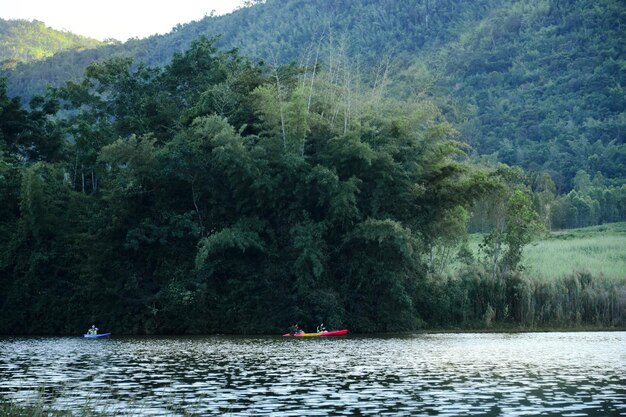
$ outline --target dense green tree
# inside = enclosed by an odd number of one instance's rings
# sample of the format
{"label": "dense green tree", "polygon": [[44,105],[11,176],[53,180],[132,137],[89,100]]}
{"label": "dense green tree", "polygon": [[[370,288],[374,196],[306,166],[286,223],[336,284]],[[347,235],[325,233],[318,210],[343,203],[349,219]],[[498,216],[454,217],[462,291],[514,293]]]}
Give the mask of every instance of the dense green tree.
{"label": "dense green tree", "polygon": [[4,332],[21,333],[25,332],[35,333],[48,332],[52,316],[57,331],[70,331],[69,325],[73,322],[73,311],[80,311],[79,285],[69,271],[81,263],[80,234],[80,225],[86,218],[79,197],[73,194],[60,166],[39,162],[23,170],[20,189],[19,214],[16,232],[3,250],[8,274],[5,297],[1,307],[2,311]]}
{"label": "dense green tree", "polygon": [[9,98],[6,89],[6,79],[0,77],[0,138],[6,152],[20,159],[56,161],[60,158],[63,151],[62,136],[55,122],[49,119],[58,111],[58,101],[51,97],[36,97],[31,100],[31,111],[24,109],[19,97]]}
{"label": "dense green tree", "polygon": [[552,231],[552,210],[553,210],[556,197],[556,186],[549,173],[547,172],[541,172],[536,176],[533,188],[534,194],[533,194],[536,210],[540,217],[545,227],[548,231]]}
{"label": "dense green tree", "polygon": [[533,206],[530,191],[521,183],[526,179],[520,169],[510,169],[506,167],[500,167],[493,173],[492,190],[486,199],[487,203],[487,212],[481,214],[488,216],[492,228],[490,232],[486,234],[479,246],[484,256],[484,261],[494,280],[499,274],[522,269],[520,262],[523,249],[541,229],[540,219]]}

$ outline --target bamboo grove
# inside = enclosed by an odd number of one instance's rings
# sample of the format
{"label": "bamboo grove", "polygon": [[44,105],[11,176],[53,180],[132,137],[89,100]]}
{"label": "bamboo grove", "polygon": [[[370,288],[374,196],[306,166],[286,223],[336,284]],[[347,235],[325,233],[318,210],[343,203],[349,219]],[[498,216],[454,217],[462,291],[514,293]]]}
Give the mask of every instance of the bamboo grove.
{"label": "bamboo grove", "polygon": [[[386,99],[382,86],[363,82],[348,60],[302,66],[253,63],[233,51],[218,51],[214,39],[199,37],[187,51],[178,54],[164,67],[135,66],[130,59],[116,58],[89,66],[82,81],[69,83],[33,100],[28,111],[16,100],[0,94],[0,251],[0,334],[73,334],[91,324],[129,334],[276,333],[296,320],[306,327],[322,321],[332,326],[346,326],[356,332],[400,331],[439,326],[480,326],[500,322],[522,326],[592,324],[606,326],[624,325],[625,284],[579,276],[549,285],[534,282],[520,270],[520,253],[540,222],[528,186],[516,176],[521,172],[502,166],[492,169],[473,166],[465,155],[466,146],[456,141],[456,132],[433,103]],[[495,229],[484,242],[485,262],[470,263],[458,277],[445,276],[442,264],[462,251],[469,211],[477,201],[493,201]],[[562,287],[577,293],[564,299]]]}

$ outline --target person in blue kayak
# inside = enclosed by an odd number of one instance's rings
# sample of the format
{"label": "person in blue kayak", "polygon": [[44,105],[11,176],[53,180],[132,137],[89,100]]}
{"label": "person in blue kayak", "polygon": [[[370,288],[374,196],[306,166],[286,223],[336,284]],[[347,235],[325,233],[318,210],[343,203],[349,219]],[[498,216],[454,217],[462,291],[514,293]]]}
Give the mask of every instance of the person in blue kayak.
{"label": "person in blue kayak", "polygon": [[323,323],[321,323],[317,328],[317,333],[319,333],[327,331]]}
{"label": "person in blue kayak", "polygon": [[92,325],[90,329],[88,330],[87,334],[94,335],[96,335],[99,329],[94,326],[96,325]]}

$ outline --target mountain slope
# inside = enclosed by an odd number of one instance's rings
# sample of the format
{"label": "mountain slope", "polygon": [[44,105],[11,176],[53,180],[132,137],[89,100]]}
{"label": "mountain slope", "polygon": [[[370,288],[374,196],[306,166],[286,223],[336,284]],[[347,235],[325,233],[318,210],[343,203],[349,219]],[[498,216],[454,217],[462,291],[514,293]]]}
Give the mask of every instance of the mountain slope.
{"label": "mountain slope", "polygon": [[47,82],[57,86],[64,79],[81,79],[85,67],[92,61],[114,56],[130,56],[149,65],[162,65],[168,62],[174,53],[185,51],[200,34],[223,37],[217,45],[224,48],[238,48],[242,54],[251,58],[283,63],[301,58],[311,46],[317,44],[320,39],[333,44],[336,49],[344,48],[348,54],[367,64],[378,63],[386,54],[412,61],[415,54],[425,48],[442,44],[454,38],[460,27],[474,22],[478,23],[487,10],[503,3],[503,0],[477,0],[470,3],[463,0],[442,0],[435,2],[431,0],[365,0],[361,1],[295,0],[282,1],[270,0],[264,3],[241,9],[224,16],[209,16],[199,21],[177,26],[167,35],[156,35],[142,40],[132,39],[123,44],[106,46],[92,50],[62,53],[42,62],[20,65],[9,73],[9,93],[26,98],[44,91]]}
{"label": "mountain slope", "polygon": [[68,50],[79,50],[96,47],[102,45],[100,41],[63,31],[58,31],[48,27],[41,21],[9,20],[0,19],[0,62],[5,66],[13,66],[20,62],[27,62],[49,58],[59,51]]}
{"label": "mountain slope", "polygon": [[339,56],[350,61],[354,71],[366,72],[390,58],[393,63],[388,75],[393,81],[388,93],[404,98],[435,101],[460,132],[460,138],[471,145],[476,155],[492,155],[494,159],[538,173],[547,171],[561,193],[571,189],[577,172],[581,170],[593,176],[598,172],[612,184],[624,184],[626,173],[626,3],[619,0],[536,0],[479,0],[470,2],[459,0],[336,0],[269,0],[224,16],[210,17],[177,27],[169,34],[81,51],[61,52],[46,60],[19,65],[8,73],[9,94],[27,98],[44,91],[45,84],[60,85],[68,79],[78,80],[89,63],[117,56],[128,56],[152,66],[168,63],[174,53],[183,51],[201,34],[222,37],[218,45],[223,48],[238,48],[243,55],[274,64],[296,61],[310,66],[316,61],[330,67]]}
{"label": "mountain slope", "polygon": [[605,177],[624,180],[626,176],[626,93],[626,3],[610,0],[578,0],[566,4],[558,1],[514,2],[508,7],[494,10],[477,26],[467,31],[459,41],[450,43],[440,54],[439,60],[446,62],[446,73],[442,78],[442,88],[474,113],[466,116],[475,124],[465,131],[465,138],[473,144],[479,154],[496,154],[500,161],[534,170],[548,170],[561,190],[570,188],[570,182],[580,169],[592,175],[600,171]]}

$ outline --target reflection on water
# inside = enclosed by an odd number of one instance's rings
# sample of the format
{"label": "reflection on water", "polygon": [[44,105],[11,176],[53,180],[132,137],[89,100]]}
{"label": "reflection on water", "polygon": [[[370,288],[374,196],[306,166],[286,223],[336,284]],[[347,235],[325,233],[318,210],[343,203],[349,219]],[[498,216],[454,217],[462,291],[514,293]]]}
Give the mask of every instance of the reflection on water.
{"label": "reflection on water", "polygon": [[272,337],[228,337],[112,338],[108,340],[92,340],[77,338],[0,338],[0,396],[21,403],[33,402],[42,397],[55,408],[80,411],[85,408],[118,415],[181,415],[185,414],[313,416],[318,415],[471,415],[508,416],[531,415],[597,416],[626,415],[626,332],[601,333],[469,334],[438,334],[391,337],[290,338]]}

